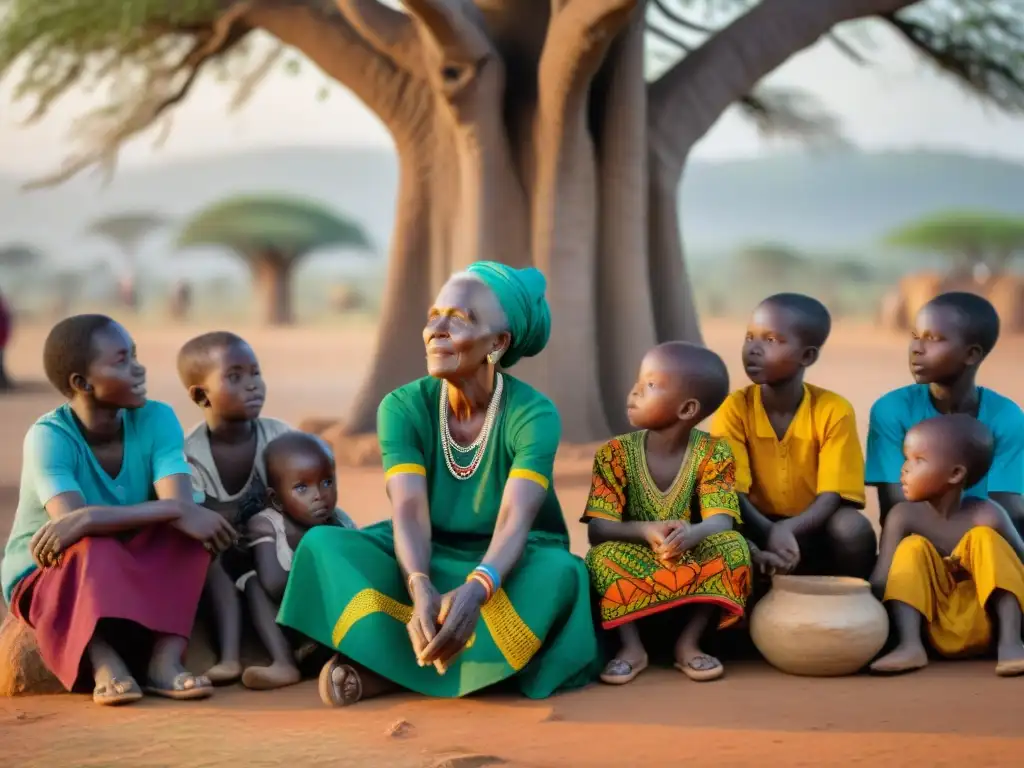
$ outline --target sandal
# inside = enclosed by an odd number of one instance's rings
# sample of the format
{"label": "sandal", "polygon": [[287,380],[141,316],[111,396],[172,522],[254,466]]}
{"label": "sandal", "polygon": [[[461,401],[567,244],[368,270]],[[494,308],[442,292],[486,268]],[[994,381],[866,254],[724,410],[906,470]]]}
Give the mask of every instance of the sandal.
{"label": "sandal", "polygon": [[92,697],[94,703],[101,706],[114,706],[123,705],[135,702],[143,698],[143,693],[135,679],[130,676],[124,679],[111,678],[109,683],[97,685],[94,689]]}
{"label": "sandal", "polygon": [[156,696],[176,700],[195,700],[209,698],[214,692],[211,681],[204,675],[194,675],[188,672],[181,672],[174,677],[170,686],[166,687],[158,684],[151,679],[145,688],[145,693]]}
{"label": "sandal", "polygon": [[633,663],[622,659],[612,659],[605,667],[600,676],[600,680],[605,683],[611,685],[624,685],[631,682],[648,667],[648,663],[647,659],[634,665]]}
{"label": "sandal", "polygon": [[[714,657],[706,654],[702,654],[693,657],[685,663],[677,662],[674,664],[675,668],[681,671],[691,680],[697,682],[708,682],[721,678],[725,673],[724,667],[720,661]],[[716,663],[712,666],[700,670],[692,664],[699,659],[705,659]]]}
{"label": "sandal", "polygon": [[[363,693],[363,685],[358,671],[350,665],[342,663],[340,655],[335,655],[322,669],[319,677],[318,688],[321,700],[326,705],[332,707],[343,707],[352,705],[361,700]],[[341,683],[336,682],[335,677],[336,670],[345,673]]]}
{"label": "sandal", "polygon": [[1024,675],[1024,659],[1011,660],[1013,661],[998,662],[995,669],[995,675],[1002,677],[1014,677]]}

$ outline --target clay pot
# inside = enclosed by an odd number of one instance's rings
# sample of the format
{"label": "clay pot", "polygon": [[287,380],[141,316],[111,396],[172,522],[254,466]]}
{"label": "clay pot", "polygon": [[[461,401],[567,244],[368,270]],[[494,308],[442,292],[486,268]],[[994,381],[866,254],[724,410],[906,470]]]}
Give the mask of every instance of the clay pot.
{"label": "clay pot", "polygon": [[886,610],[872,594],[868,582],[856,578],[804,576],[774,576],[772,590],[755,606],[750,624],[752,638],[759,651],[774,667],[791,674],[810,676],[838,676],[852,674],[863,668],[882,648],[888,636],[889,624]]}

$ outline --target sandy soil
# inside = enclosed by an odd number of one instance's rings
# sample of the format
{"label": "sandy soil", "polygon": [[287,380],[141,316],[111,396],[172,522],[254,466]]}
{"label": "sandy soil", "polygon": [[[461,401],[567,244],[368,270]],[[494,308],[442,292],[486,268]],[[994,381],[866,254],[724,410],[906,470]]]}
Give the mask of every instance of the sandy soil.
{"label": "sandy soil", "polygon": [[[343,713],[321,707],[313,682],[271,695],[228,689],[209,702],[190,704],[150,701],[122,711],[99,710],[77,695],[0,701],[0,765],[151,766],[309,765],[461,766],[677,765],[682,758],[694,765],[741,766],[753,764],[827,766],[896,759],[906,765],[1017,765],[1024,745],[1019,706],[1024,683],[994,678],[988,661],[937,664],[912,677],[882,680],[864,677],[823,680],[788,677],[758,662],[733,663],[723,682],[698,688],[670,670],[650,671],[626,689],[595,687],[540,703],[491,694],[458,701],[429,701],[409,694],[368,702]],[[246,333],[260,355],[270,386],[266,413],[294,422],[310,416],[340,413],[357,386],[372,339],[371,331],[316,329]],[[869,328],[839,326],[810,379],[847,395],[857,410],[863,435],[869,405],[880,393],[906,382],[905,339]],[[5,534],[15,505],[20,462],[20,436],[36,417],[59,400],[41,387],[0,399],[0,419],[6,439],[0,446],[0,534]],[[141,358],[149,366],[151,396],[172,403],[187,427],[198,418],[177,382],[173,366],[175,350],[196,329],[176,327],[137,330]],[[387,514],[379,470],[341,469],[341,503],[362,524]],[[1024,402],[1024,381],[1018,375],[1024,340],[1006,340],[985,365],[981,382]],[[578,552],[585,550],[585,533],[574,521],[587,492],[588,465],[581,461],[559,461],[556,481]],[[9,355],[10,372],[20,380],[42,382],[40,354],[45,328],[22,328]],[[736,385],[745,383],[739,364],[740,327],[729,322],[707,326],[708,343],[727,359]]]}

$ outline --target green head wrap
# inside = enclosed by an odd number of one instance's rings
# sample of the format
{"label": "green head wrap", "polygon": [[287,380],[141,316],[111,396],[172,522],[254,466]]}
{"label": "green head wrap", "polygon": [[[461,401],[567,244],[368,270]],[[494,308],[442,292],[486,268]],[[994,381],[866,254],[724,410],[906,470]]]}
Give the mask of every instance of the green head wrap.
{"label": "green head wrap", "polygon": [[550,310],[545,296],[546,280],[543,274],[535,268],[516,269],[500,263],[489,261],[479,261],[471,265],[467,271],[480,279],[492,290],[503,310],[508,322],[511,342],[501,361],[502,366],[508,368],[524,357],[531,357],[541,352],[550,338],[551,323]]}

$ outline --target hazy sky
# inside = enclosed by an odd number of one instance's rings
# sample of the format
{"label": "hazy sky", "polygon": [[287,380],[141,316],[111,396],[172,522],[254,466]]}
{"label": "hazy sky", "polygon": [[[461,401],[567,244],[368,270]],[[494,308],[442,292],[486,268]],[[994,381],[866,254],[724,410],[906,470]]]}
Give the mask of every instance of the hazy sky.
{"label": "hazy sky", "polygon": [[[794,59],[769,79],[769,84],[805,87],[841,118],[847,136],[864,149],[926,147],[961,150],[1024,160],[1024,119],[1006,117],[980,105],[909,54],[885,31],[872,34],[875,49],[870,55],[879,65],[868,69],[847,61],[826,42]],[[373,116],[342,88],[333,88],[327,101],[317,101],[316,94],[325,81],[321,74],[308,64],[297,77],[280,72],[271,77],[243,110],[231,115],[225,111],[231,89],[208,79],[197,86],[184,105],[176,111],[171,137],[161,150],[152,150],[152,135],[133,142],[122,155],[123,164],[161,162],[180,157],[273,145],[328,144],[390,146],[389,136]],[[98,101],[93,97],[73,93],[46,122],[31,128],[19,127],[18,118],[26,109],[10,105],[11,83],[5,83],[0,93],[0,168],[26,174],[54,169],[69,148],[70,119]],[[698,155],[707,158],[741,157],[773,149],[744,119],[729,113],[700,145]]]}

